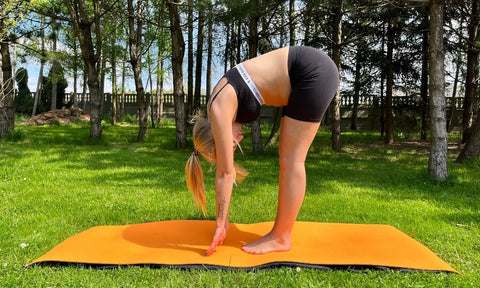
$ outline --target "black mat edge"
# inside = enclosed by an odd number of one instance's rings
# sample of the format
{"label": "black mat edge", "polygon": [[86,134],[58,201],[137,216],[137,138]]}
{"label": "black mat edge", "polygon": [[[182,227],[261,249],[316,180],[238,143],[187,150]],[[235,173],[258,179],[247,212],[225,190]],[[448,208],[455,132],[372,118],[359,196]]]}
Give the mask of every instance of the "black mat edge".
{"label": "black mat edge", "polygon": [[70,267],[74,267],[90,269],[106,270],[133,267],[141,267],[157,269],[164,268],[170,269],[187,270],[197,269],[200,270],[220,270],[253,272],[259,270],[275,269],[284,267],[291,268],[299,268],[334,271],[346,271],[360,273],[369,270],[382,271],[386,272],[395,271],[409,273],[407,272],[426,273],[444,273],[461,274],[457,272],[446,270],[435,270],[419,269],[399,267],[368,265],[350,265],[346,264],[342,265],[330,265],[312,264],[296,262],[284,262],[280,261],[267,263],[260,265],[248,267],[235,267],[218,265],[196,264],[178,264],[174,265],[170,264],[153,264],[149,263],[127,264],[106,264],[84,263],[71,262],[53,261],[43,261],[25,265],[26,268],[38,266],[49,266]]}

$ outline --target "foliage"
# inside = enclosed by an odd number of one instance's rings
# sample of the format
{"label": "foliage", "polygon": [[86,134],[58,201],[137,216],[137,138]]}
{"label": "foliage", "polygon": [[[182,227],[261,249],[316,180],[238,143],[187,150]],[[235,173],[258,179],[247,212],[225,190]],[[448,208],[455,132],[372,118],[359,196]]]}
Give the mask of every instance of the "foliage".
{"label": "foliage", "polygon": [[28,12],[30,8],[35,6],[40,0],[2,0],[0,7],[0,40],[7,39],[10,33],[10,30],[14,28],[17,24],[24,16],[25,12]]}
{"label": "foliage", "polygon": [[[136,127],[132,125],[105,126],[101,141],[89,142],[87,125],[47,126],[46,127],[18,126],[18,135],[9,140],[1,140],[0,177],[0,281],[4,287],[290,287],[475,287],[480,281],[479,219],[480,203],[480,162],[473,159],[461,165],[451,164],[449,181],[442,183],[433,182],[427,173],[428,143],[409,141],[388,146],[381,143],[378,133],[344,133],[344,153],[333,153],[329,148],[330,132],[319,131],[307,159],[307,192],[298,220],[303,221],[350,223],[379,223],[393,225],[428,247],[463,274],[427,273],[366,270],[358,273],[339,270],[292,269],[288,268],[250,271],[152,268],[144,267],[114,267],[104,270],[72,265],[55,265],[26,268],[22,266],[43,254],[66,238],[93,226],[104,225],[117,225],[176,219],[203,219],[184,184],[184,164],[192,150],[175,150],[175,129],[173,125],[150,130],[144,143],[136,143]],[[236,154],[237,161],[251,172],[244,182],[234,188],[230,217],[231,223],[248,223],[271,221],[275,218],[278,174],[278,151],[273,147],[262,155],[253,155],[251,149],[245,144],[244,155]],[[206,173],[209,220],[214,216],[214,173]],[[449,162],[457,153],[451,152]]]}

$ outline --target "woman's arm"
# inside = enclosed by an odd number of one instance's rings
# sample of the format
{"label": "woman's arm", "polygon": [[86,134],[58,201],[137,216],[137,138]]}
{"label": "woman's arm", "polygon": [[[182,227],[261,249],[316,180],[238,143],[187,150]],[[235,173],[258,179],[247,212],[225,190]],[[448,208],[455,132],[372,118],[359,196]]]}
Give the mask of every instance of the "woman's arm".
{"label": "woman's arm", "polygon": [[212,254],[215,250],[217,246],[222,244],[226,236],[228,229],[228,215],[230,204],[233,185],[235,178],[232,124],[236,113],[237,101],[236,96],[231,87],[227,87],[222,93],[222,97],[218,97],[212,104],[209,110],[209,115],[213,136],[215,140],[216,158],[216,177],[215,181],[216,199],[216,229],[211,246],[206,253],[207,256]]}

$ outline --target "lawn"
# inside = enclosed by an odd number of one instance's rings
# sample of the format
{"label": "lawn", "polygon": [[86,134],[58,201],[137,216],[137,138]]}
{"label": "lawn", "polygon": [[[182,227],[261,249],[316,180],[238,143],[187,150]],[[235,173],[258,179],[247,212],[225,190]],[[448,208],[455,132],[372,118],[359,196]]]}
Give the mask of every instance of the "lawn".
{"label": "lawn", "polygon": [[[145,143],[135,143],[137,127],[129,125],[117,126],[104,125],[103,139],[93,142],[88,140],[89,126],[84,124],[37,127],[17,125],[16,130],[0,143],[0,287],[300,287],[475,287],[480,281],[480,160],[471,160],[463,164],[453,163],[458,150],[449,150],[449,178],[444,184],[433,181],[427,174],[428,144],[407,139],[399,140],[393,145],[383,145],[377,133],[343,133],[344,150],[340,154],[330,150],[330,132],[319,131],[307,160],[307,192],[298,220],[324,222],[387,224],[396,227],[428,247],[462,274],[430,273],[366,270],[360,272],[286,268],[250,271],[151,268],[147,267],[121,267],[105,270],[74,266],[39,266],[24,268],[24,264],[34,260],[68,237],[94,226],[129,224],[178,219],[204,219],[185,186],[184,164],[193,149],[175,150],[175,128],[171,125],[149,130]],[[243,144],[244,156],[237,152],[236,160],[251,172],[242,185],[235,186],[230,213],[230,223],[251,223],[275,220],[278,170],[276,148],[268,148],[263,155],[256,155],[248,148],[248,131]],[[214,217],[214,172],[209,172],[206,177],[208,220]],[[211,167],[203,160],[205,172]]]}

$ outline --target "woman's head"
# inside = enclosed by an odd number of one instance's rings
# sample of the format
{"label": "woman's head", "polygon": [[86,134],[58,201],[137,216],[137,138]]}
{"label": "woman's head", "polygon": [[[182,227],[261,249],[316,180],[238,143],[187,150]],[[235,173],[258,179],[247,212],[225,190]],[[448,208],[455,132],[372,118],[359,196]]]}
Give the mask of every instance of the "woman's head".
{"label": "woman's head", "polygon": [[[216,158],[215,143],[211,128],[210,122],[202,117],[198,117],[193,128],[193,135],[194,151],[187,161],[185,168],[186,174],[186,184],[188,188],[192,193],[197,204],[205,216],[206,214],[206,198],[205,193],[203,172],[200,161],[199,155],[201,154],[204,159],[212,163],[216,164]],[[243,139],[243,136],[240,123],[233,123],[232,127],[233,139],[233,148],[239,146],[239,142]],[[238,184],[243,180],[248,173],[244,168],[234,163],[235,180]]]}

